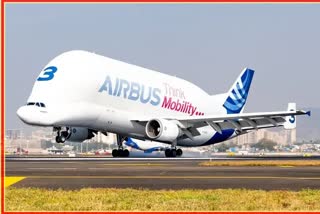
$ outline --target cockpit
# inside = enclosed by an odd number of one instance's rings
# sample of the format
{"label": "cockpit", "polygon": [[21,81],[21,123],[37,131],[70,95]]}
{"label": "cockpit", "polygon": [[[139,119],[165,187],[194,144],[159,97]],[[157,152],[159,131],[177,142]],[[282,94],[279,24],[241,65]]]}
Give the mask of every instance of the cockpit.
{"label": "cockpit", "polygon": [[44,103],[40,102],[29,102],[28,101],[27,106],[31,106],[35,105],[36,106],[45,108],[46,106]]}

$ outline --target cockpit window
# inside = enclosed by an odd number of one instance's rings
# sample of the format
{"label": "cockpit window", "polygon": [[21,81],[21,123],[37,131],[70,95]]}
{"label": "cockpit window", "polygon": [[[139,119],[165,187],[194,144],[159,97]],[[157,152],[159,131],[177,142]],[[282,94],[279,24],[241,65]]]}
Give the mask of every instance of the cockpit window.
{"label": "cockpit window", "polygon": [[39,107],[45,108],[46,106],[44,103],[40,102],[29,102],[28,101],[27,106],[31,106],[35,105]]}

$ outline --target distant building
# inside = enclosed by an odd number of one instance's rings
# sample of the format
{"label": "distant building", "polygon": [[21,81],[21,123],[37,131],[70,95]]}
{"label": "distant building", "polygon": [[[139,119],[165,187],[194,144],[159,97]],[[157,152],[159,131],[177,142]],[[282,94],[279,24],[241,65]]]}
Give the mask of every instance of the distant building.
{"label": "distant building", "polygon": [[43,139],[49,140],[54,139],[55,134],[52,130],[52,128],[40,128],[32,132],[31,137],[31,139],[36,140],[45,140]]}
{"label": "distant building", "polygon": [[21,139],[22,137],[22,130],[18,129],[7,129],[6,132],[5,136],[7,140],[12,140]]}
{"label": "distant building", "polygon": [[103,134],[100,132],[98,132],[92,140],[93,141],[95,141],[101,143],[112,144],[117,142],[117,138],[116,134],[111,133],[107,133],[107,135]]}
{"label": "distant building", "polygon": [[260,129],[256,131],[252,131],[246,134],[241,135],[235,138],[229,140],[226,142],[231,142],[236,144],[240,146],[243,145],[249,144],[254,144],[258,142],[263,139],[265,139],[270,140],[275,142],[279,145],[285,145],[292,144],[296,142],[296,129],[288,130],[275,131],[271,131],[266,129]]}

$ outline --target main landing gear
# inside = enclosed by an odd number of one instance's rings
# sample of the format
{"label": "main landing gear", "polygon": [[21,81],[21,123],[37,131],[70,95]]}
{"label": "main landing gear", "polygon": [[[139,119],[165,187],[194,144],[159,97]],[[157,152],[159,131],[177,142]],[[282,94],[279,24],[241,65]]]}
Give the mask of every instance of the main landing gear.
{"label": "main landing gear", "polygon": [[166,149],[165,152],[165,156],[168,157],[180,157],[183,153],[181,149]]}
{"label": "main landing gear", "polygon": [[113,149],[112,152],[112,156],[115,157],[129,157],[130,153],[129,154],[129,150],[123,148],[123,142],[125,139],[125,137],[118,135],[117,134],[117,139],[118,149]]}
{"label": "main landing gear", "polygon": [[181,157],[182,153],[182,150],[181,149],[177,149],[176,146],[176,145],[174,142],[171,146],[171,149],[166,149],[164,152],[164,153],[166,156],[167,157],[173,157],[171,158],[177,157]]}
{"label": "main landing gear", "polygon": [[57,135],[55,139],[57,143],[64,143],[68,138],[70,134],[70,132],[69,127],[66,127],[66,130],[62,130],[61,127],[55,127],[54,126],[53,131],[56,131],[57,133]]}

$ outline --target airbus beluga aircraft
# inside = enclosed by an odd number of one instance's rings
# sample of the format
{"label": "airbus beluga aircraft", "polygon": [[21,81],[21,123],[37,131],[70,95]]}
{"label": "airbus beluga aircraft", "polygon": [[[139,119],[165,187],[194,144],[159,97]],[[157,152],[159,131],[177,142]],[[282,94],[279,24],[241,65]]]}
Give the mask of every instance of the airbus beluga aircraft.
{"label": "airbus beluga aircraft", "polygon": [[123,148],[123,142],[127,141],[132,142],[130,138],[150,140],[168,144],[164,154],[168,157],[174,157],[182,155],[182,150],[176,147],[194,147],[211,145],[258,129],[282,126],[288,130],[296,127],[296,115],[310,114],[310,112],[296,109],[295,103],[289,103],[288,111],[253,113],[242,113],[247,99],[254,72],[248,68],[244,69],[231,87],[228,92],[222,94],[210,95],[195,85],[183,79],[122,62],[89,52],[76,50],[63,53],[56,57],[45,66],[36,80],[26,105],[19,108],[17,114],[22,121],[29,125],[52,127],[56,134],[56,142],[63,143],[67,140],[81,142],[92,137],[99,131],[103,133],[109,132],[118,134],[118,149],[113,150],[113,156],[129,156],[129,151]]}

